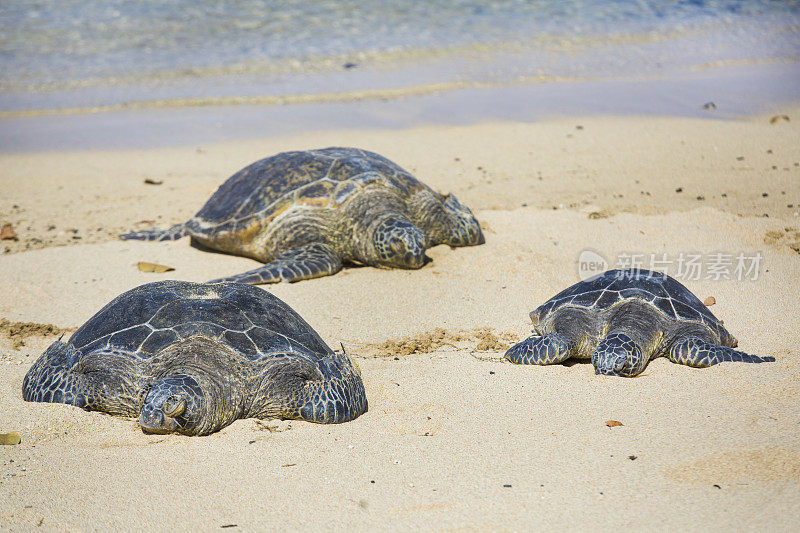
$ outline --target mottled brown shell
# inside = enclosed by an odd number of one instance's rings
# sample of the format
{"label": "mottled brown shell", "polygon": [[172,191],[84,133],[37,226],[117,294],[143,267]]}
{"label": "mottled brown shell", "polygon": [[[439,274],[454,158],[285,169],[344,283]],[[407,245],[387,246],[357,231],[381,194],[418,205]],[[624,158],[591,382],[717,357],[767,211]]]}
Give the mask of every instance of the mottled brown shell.
{"label": "mottled brown shell", "polygon": [[317,150],[285,152],[256,162],[239,171],[222,184],[203,207],[187,225],[193,234],[207,234],[212,232],[231,231],[237,234],[262,226],[290,208],[300,205],[308,207],[336,209],[367,185],[377,183],[395,190],[404,198],[409,198],[418,191],[426,189],[439,196],[405,170],[378,154],[360,149],[331,147]]}

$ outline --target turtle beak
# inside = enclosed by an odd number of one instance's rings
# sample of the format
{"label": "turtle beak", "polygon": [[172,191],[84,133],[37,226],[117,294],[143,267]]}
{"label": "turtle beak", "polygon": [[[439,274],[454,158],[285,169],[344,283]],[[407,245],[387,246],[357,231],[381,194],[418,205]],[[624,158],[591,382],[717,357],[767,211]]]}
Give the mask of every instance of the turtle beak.
{"label": "turtle beak", "polygon": [[150,404],[144,404],[139,417],[139,424],[145,433],[160,434],[174,433],[177,429],[177,423],[175,419],[166,417],[160,409],[153,408]]}

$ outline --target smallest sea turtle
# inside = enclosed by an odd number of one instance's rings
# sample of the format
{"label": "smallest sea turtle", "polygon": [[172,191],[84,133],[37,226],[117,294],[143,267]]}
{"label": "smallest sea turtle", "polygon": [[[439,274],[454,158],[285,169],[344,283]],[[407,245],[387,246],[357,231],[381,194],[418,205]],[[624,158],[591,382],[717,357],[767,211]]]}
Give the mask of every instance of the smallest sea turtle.
{"label": "smallest sea turtle", "polygon": [[544,303],[530,314],[536,334],[510,348],[504,357],[513,363],[543,365],[563,362],[570,358],[591,360],[597,374],[633,377],[641,373],[653,357],[665,356],[673,362],[695,367],[706,367],[727,361],[757,363],[774,361],[774,357],[759,357],[736,350],[737,341],[699,299],[680,283],[666,274],[640,269],[627,269],[609,271],[571,286]]}

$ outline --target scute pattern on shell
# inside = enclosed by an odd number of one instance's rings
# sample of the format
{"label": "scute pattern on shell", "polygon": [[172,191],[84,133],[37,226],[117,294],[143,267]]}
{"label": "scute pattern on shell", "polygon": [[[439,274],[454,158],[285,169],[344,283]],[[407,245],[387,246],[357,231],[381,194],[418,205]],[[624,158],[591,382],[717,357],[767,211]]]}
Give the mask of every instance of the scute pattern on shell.
{"label": "scute pattern on shell", "polygon": [[228,283],[201,285],[178,281],[159,282],[156,291],[152,284],[142,286],[122,294],[103,308],[73,334],[69,342],[75,349],[74,358],[79,358],[80,354],[96,351],[118,352],[147,360],[168,346],[192,336],[200,334],[222,342],[253,362],[272,352],[282,350],[296,352],[299,357],[309,358],[309,354],[330,354],[330,349],[306,322],[286,304],[269,293],[250,285]]}
{"label": "scute pattern on shell", "polygon": [[260,160],[239,171],[221,185],[199,212],[187,224],[194,233],[210,233],[224,231],[236,232],[249,226],[253,220],[268,221],[293,205],[306,205],[335,208],[368,183],[378,182],[395,189],[406,197],[422,189],[429,189],[434,195],[440,196],[396,164],[373,152],[352,148],[333,148],[287,152]]}
{"label": "scute pattern on shell", "polygon": [[720,333],[726,331],[721,323],[694,294],[673,278],[663,273],[639,269],[618,270],[609,270],[603,274],[578,283],[562,291],[537,308],[531,315],[535,323],[545,319],[548,315],[566,306],[571,306],[599,310],[607,309],[625,300],[637,298],[651,304],[666,316],[675,320],[684,320],[702,323]]}
{"label": "scute pattern on shell", "polygon": [[208,435],[242,418],[297,418],[318,423],[339,423],[355,419],[367,409],[367,401],[358,366],[344,353],[333,352],[300,316],[276,297],[250,285],[231,282],[204,284],[176,281],[162,281],[143,285],[118,296],[84,324],[67,343],[55,341],[28,370],[22,384],[23,400],[35,402],[65,403],[86,409],[137,418],[144,432]]}

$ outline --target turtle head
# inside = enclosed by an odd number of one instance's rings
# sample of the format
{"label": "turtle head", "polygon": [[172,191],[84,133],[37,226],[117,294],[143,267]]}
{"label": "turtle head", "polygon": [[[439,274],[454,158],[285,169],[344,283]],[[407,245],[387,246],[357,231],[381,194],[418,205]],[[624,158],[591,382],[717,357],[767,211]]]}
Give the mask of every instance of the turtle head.
{"label": "turtle head", "polygon": [[406,219],[401,217],[390,216],[379,222],[372,233],[372,244],[374,252],[374,260],[378,265],[396,268],[415,269],[422,267],[425,260],[425,250],[429,244],[426,234],[419,228]]}
{"label": "turtle head", "polygon": [[190,435],[197,434],[206,411],[204,397],[197,381],[188,375],[173,375],[154,382],[144,389],[142,393],[143,399],[139,419],[139,423],[145,433],[155,433],[162,434],[175,432]]}
{"label": "turtle head", "polygon": [[642,351],[630,336],[624,333],[618,332],[611,332],[598,345],[592,355],[591,360],[597,374],[627,377],[632,377],[641,373],[648,362]]}
{"label": "turtle head", "polygon": [[627,358],[625,353],[605,352],[601,354],[593,353],[592,362],[595,369],[595,373],[599,375],[624,376],[625,369],[627,365]]}
{"label": "turtle head", "polygon": [[443,207],[445,211],[449,216],[450,221],[449,225],[450,229],[448,238],[444,242],[451,246],[468,246],[479,245],[485,243],[485,239],[480,226],[477,220],[469,208],[460,203],[454,194],[448,194],[443,203]]}

